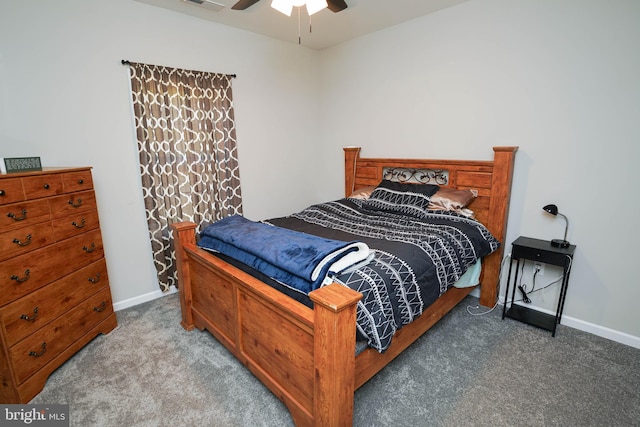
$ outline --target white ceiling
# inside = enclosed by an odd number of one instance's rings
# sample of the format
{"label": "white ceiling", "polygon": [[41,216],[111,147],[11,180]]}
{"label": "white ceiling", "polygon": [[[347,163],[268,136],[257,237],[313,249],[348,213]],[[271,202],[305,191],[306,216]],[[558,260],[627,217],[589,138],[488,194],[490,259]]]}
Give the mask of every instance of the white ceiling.
{"label": "white ceiling", "polygon": [[[392,26],[469,0],[345,0],[349,8],[337,13],[325,9],[311,16],[312,32],[309,34],[309,18],[305,8],[301,8],[300,21],[301,44],[307,47],[320,50],[375,31]],[[271,0],[262,0],[242,12],[230,9],[238,0],[210,0],[225,7],[218,12],[180,0],[135,0],[140,2],[246,30],[293,43],[298,43],[298,15],[295,9],[290,18],[270,7]]]}

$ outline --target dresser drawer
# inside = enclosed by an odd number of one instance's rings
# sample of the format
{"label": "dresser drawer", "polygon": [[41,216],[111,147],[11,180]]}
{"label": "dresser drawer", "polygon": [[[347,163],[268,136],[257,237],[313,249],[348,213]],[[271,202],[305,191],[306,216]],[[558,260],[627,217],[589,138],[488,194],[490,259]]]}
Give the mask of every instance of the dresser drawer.
{"label": "dresser drawer", "polygon": [[27,200],[59,195],[63,193],[62,177],[58,174],[51,174],[49,175],[39,175],[31,177],[27,177],[23,178],[23,187]]}
{"label": "dresser drawer", "polygon": [[96,210],[97,206],[96,205],[95,195],[93,191],[82,192],[74,193],[56,197],[50,199],[50,205],[52,218],[59,218],[91,210]]}
{"label": "dresser drawer", "polygon": [[80,212],[68,217],[57,219],[52,222],[54,234],[57,241],[58,241],[95,229],[99,228],[99,219],[97,210],[92,210],[94,211]]}
{"label": "dresser drawer", "polygon": [[47,200],[38,200],[40,201],[24,202],[0,206],[0,232],[18,227],[22,227],[35,224],[41,222],[50,221],[50,216],[49,205]]}
{"label": "dresser drawer", "polygon": [[0,266],[0,306],[15,300],[84,266],[103,258],[104,253],[101,239],[100,230],[95,230],[2,262]]}
{"label": "dresser drawer", "polygon": [[22,184],[22,180],[19,178],[10,178],[6,179],[0,179],[0,205],[5,204],[12,203],[25,200],[25,196]]}
{"label": "dresser drawer", "polygon": [[81,337],[93,327],[113,313],[113,309],[109,289],[105,287],[103,290],[87,299],[69,311],[63,314],[25,339],[10,347],[9,352],[17,382],[21,383]]}
{"label": "dresser drawer", "polygon": [[18,256],[55,242],[54,241],[54,234],[50,223],[42,223],[34,225],[20,228],[0,233],[0,261]]}
{"label": "dresser drawer", "polygon": [[92,175],[90,170],[83,170],[85,171],[70,172],[62,174],[63,186],[66,193],[93,189]]}
{"label": "dresser drawer", "polygon": [[108,280],[106,262],[102,259],[38,290],[0,309],[0,319],[5,326],[7,346],[12,346],[18,342],[36,331],[92,295],[108,286]]}
{"label": "dresser drawer", "polygon": [[566,254],[558,251],[550,251],[551,246],[550,246],[549,242],[544,242],[550,247],[542,249],[532,246],[531,247],[519,245],[514,242],[512,246],[512,259],[527,259],[537,262],[559,266],[563,266],[568,262]]}

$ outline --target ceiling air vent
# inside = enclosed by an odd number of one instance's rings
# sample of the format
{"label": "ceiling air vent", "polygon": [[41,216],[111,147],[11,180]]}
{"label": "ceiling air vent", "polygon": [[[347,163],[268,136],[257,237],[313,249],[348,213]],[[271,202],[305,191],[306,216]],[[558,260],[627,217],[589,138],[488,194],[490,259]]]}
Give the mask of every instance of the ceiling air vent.
{"label": "ceiling air vent", "polygon": [[213,1],[207,0],[182,0],[182,2],[202,7],[217,12],[221,10],[225,7],[225,5]]}

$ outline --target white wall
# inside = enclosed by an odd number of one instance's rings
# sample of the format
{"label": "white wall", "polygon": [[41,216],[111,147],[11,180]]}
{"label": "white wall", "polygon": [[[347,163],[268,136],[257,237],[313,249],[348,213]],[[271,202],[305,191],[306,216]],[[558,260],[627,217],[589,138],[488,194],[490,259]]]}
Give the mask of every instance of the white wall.
{"label": "white wall", "polygon": [[288,214],[318,199],[302,179],[292,179],[313,172],[313,153],[305,148],[317,130],[316,113],[318,55],[315,51],[129,0],[32,0],[0,3],[0,157],[40,156],[45,166],[92,166],[111,286],[116,307],[143,300],[158,291],[157,281],[152,262],[141,193],[136,145],[130,103],[128,68],[120,64],[120,59],[238,75],[233,84],[237,123],[237,133],[245,214],[254,219]]}
{"label": "white wall", "polygon": [[[519,145],[509,220],[507,246],[520,235],[545,239],[562,238],[565,223],[544,213],[540,207],[553,202],[571,219],[568,239],[577,246],[565,309],[565,323],[585,329],[614,330],[618,337],[640,345],[640,317],[637,307],[640,291],[634,269],[640,232],[634,221],[639,210],[640,104],[640,2],[619,0],[474,0],[346,43],[322,52],[324,157],[338,166],[343,145],[362,145],[364,156],[491,159],[493,145]],[[556,307],[557,286],[533,297],[533,304],[546,310]],[[341,176],[323,182],[323,197],[330,198],[341,194]],[[539,287],[561,274],[548,266],[543,277],[536,281]]]}

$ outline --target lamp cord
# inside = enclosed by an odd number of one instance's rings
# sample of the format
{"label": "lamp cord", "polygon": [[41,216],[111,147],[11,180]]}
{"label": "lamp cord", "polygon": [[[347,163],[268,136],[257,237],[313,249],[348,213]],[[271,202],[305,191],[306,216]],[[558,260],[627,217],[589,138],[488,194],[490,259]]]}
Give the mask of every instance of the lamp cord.
{"label": "lamp cord", "polygon": [[[556,284],[562,280],[565,276],[563,273],[561,276],[556,279],[555,279],[545,286],[541,288],[537,289],[532,289],[529,293],[528,291],[527,295],[530,295],[535,292],[541,291],[548,288],[553,285]],[[565,255],[567,258],[569,264],[567,268],[567,274],[569,274],[572,266],[572,259],[569,255]],[[514,303],[523,301],[524,299],[513,300]],[[534,288],[535,286],[535,273],[534,275]],[[505,303],[506,305],[506,301],[505,299]]]}

